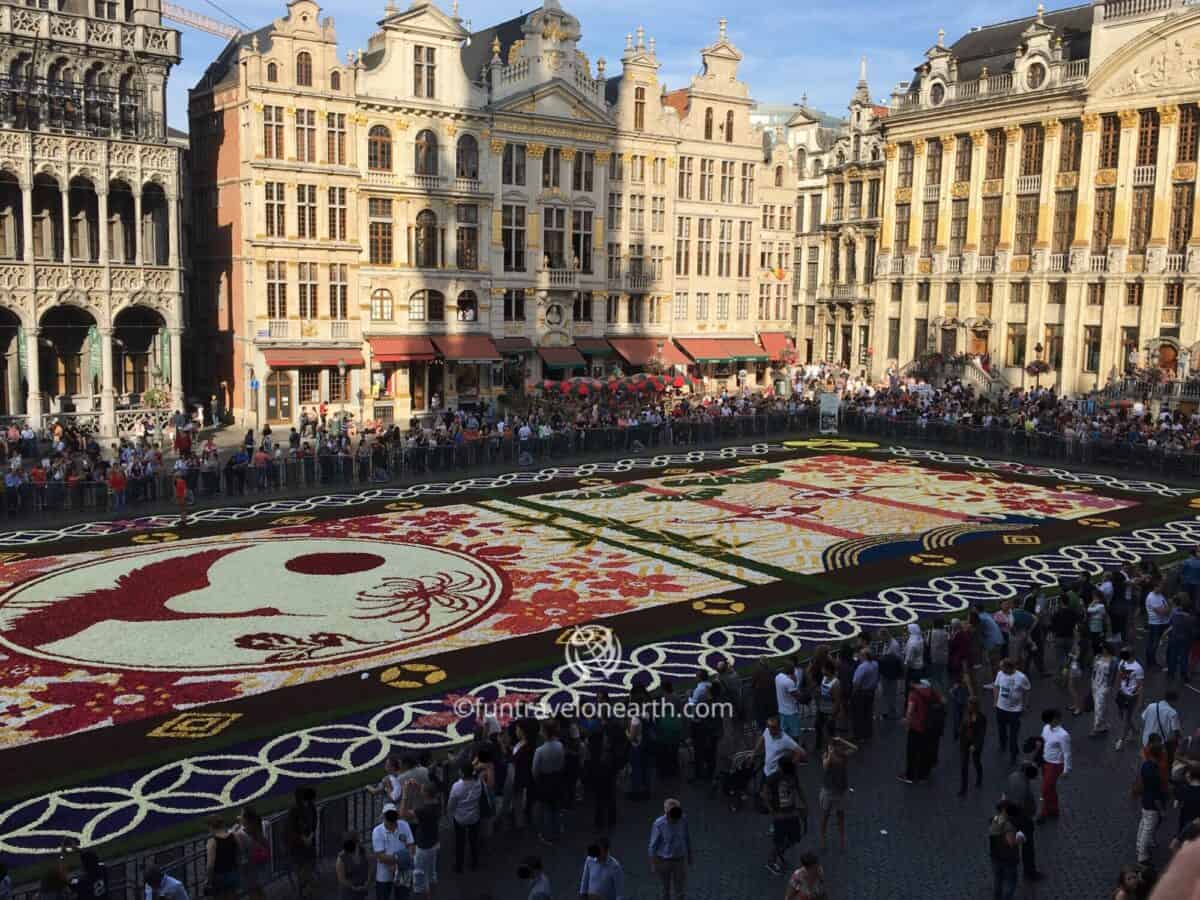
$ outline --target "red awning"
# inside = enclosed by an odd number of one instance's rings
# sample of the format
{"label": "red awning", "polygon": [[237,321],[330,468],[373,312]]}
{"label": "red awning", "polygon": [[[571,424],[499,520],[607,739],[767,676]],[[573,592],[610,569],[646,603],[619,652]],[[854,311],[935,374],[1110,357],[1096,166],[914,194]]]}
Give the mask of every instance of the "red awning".
{"label": "red awning", "polygon": [[539,348],[538,352],[547,367],[554,368],[561,368],[582,367],[586,365],[584,358],[574,346],[566,347],[547,347]]}
{"label": "red awning", "polygon": [[433,341],[441,355],[448,360],[466,363],[487,363],[501,361],[501,356],[491,337],[484,335],[447,335],[434,337]]}
{"label": "red awning", "polygon": [[426,362],[434,360],[437,356],[434,346],[427,337],[417,336],[402,336],[400,337],[373,337],[368,339],[373,360],[386,363]]}
{"label": "red awning", "polygon": [[576,346],[581,353],[593,356],[608,356],[612,354],[612,348],[608,341],[603,338],[579,337],[576,342]]}
{"label": "red awning", "polygon": [[789,334],[781,332],[768,332],[764,333],[759,333],[759,339],[770,360],[777,360],[781,359],[784,352],[790,346],[791,342]]}
{"label": "red awning", "polygon": [[337,367],[341,361],[348,368],[361,368],[364,363],[360,349],[318,348],[290,348],[288,349],[267,349],[263,351],[266,364],[269,368],[277,370],[284,369],[314,367]]}
{"label": "red awning", "polygon": [[512,337],[510,338],[500,338],[495,340],[495,345],[498,351],[503,354],[514,354],[526,352],[532,352],[534,349],[532,342],[527,338],[523,337]]}
{"label": "red awning", "polygon": [[687,338],[678,340],[679,345],[688,356],[697,363],[726,362],[741,360],[767,360],[767,354],[753,338]]}
{"label": "red awning", "polygon": [[661,343],[661,359],[665,365],[685,365],[690,362],[679,350],[671,340],[651,338],[610,338],[609,342],[619,355],[631,366],[643,366],[656,356]]}

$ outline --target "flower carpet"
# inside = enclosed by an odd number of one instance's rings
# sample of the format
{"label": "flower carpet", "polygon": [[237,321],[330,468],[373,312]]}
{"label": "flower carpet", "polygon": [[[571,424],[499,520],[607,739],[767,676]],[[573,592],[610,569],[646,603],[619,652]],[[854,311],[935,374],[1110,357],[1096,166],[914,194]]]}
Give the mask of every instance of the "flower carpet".
{"label": "flower carpet", "polygon": [[[199,514],[189,522],[115,523],[95,529],[1,535],[0,575],[0,762],[21,776],[0,786],[0,855],[21,859],[48,852],[67,834],[93,843],[150,831],[207,811],[284,791],[299,778],[327,779],[363,771],[399,746],[438,747],[464,739],[471,727],[453,708],[462,695],[539,699],[571,693],[562,640],[575,627],[601,621],[615,629],[629,656],[613,675],[616,689],[669,672],[683,678],[723,657],[736,663],[963,606],[968,592],[946,590],[947,580],[968,572],[990,596],[1053,577],[1064,567],[1100,569],[1090,559],[1173,552],[1194,539],[1192,493],[1165,485],[825,439],[605,464],[490,486],[442,484],[395,494],[326,497],[279,513]],[[1167,528],[1165,539],[1137,528]]]}

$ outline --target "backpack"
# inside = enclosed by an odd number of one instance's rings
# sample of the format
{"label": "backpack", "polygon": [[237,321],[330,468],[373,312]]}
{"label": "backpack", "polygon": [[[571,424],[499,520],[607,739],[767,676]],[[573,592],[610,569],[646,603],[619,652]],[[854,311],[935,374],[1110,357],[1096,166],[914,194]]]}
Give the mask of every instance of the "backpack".
{"label": "backpack", "polygon": [[930,734],[940,734],[944,730],[946,718],[946,708],[942,698],[935,693],[928,700],[925,717],[925,733]]}

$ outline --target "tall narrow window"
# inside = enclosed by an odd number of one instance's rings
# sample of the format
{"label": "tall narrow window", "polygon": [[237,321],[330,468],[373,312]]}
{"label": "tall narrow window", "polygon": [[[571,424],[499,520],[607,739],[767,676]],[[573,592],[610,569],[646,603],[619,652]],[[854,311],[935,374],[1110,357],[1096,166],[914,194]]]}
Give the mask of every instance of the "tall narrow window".
{"label": "tall narrow window", "polygon": [[543,215],[544,224],[543,231],[543,246],[544,254],[549,260],[549,266],[553,269],[564,269],[565,265],[566,210],[561,207],[545,207]]}
{"label": "tall narrow window", "polygon": [[297,185],[297,234],[299,238],[313,239],[317,238],[317,185],[302,185]]}
{"label": "tall narrow window", "polygon": [[326,118],[327,146],[327,162],[333,165],[346,165],[346,115],[342,113],[327,113]]}
{"label": "tall narrow window", "polygon": [[572,244],[573,264],[577,261],[579,270],[585,273],[591,273],[593,269],[592,255],[593,233],[593,212],[581,210],[573,210],[572,217],[571,240]]}
{"label": "tall narrow window", "polygon": [[561,149],[556,147],[546,148],[542,160],[542,188],[559,188],[561,184],[561,172],[562,168],[561,157]]}
{"label": "tall narrow window", "polygon": [[413,245],[415,265],[420,268],[438,268],[440,263],[439,244],[440,236],[437,217],[431,210],[427,209],[422,211],[417,215],[413,232]]}
{"label": "tall narrow window", "polygon": [[898,156],[898,187],[903,188],[911,188],[913,181],[913,170],[915,155],[914,146],[910,143],[900,144]]}
{"label": "tall narrow window", "polygon": [[392,141],[389,129],[382,125],[375,125],[368,132],[368,169],[375,171],[392,171]]}
{"label": "tall narrow window", "polygon": [[634,129],[637,131],[645,131],[645,123],[646,91],[644,87],[639,86],[635,88],[634,113]]}
{"label": "tall narrow window", "polygon": [[726,143],[733,143],[734,137],[734,114],[732,110],[726,112],[725,127],[725,133],[724,135]]}
{"label": "tall narrow window", "polygon": [[749,278],[751,274],[752,234],[752,221],[743,220],[739,223],[738,246],[738,255],[737,278]]}
{"label": "tall narrow window", "polygon": [[478,238],[478,223],[479,215],[477,206],[473,204],[457,204],[456,209],[456,267],[461,270],[474,270],[478,268],[479,255]]}
{"label": "tall narrow window", "polygon": [[985,166],[985,178],[989,180],[1000,179],[1004,177],[1006,146],[1006,136],[1003,129],[993,129],[988,131],[987,138]]}
{"label": "tall narrow window", "polygon": [[525,271],[526,221],[526,207],[518,205],[504,204],[502,210],[502,227],[503,261],[505,271]]}
{"label": "tall narrow window", "polygon": [[906,203],[898,203],[895,207],[894,253],[899,256],[905,255],[908,246],[911,210],[911,205]]}
{"label": "tall narrow window", "polygon": [[[937,140],[926,141],[926,185],[933,186],[939,186],[941,182],[943,156],[941,143]],[[853,182],[857,184],[861,186],[861,182]]]}
{"label": "tall narrow window", "polygon": [[1168,252],[1174,254],[1185,253],[1191,237],[1194,203],[1194,182],[1173,184],[1172,197],[1172,206]]}
{"label": "tall narrow window", "polygon": [[268,318],[275,319],[283,319],[287,317],[287,284],[286,263],[269,261],[266,264],[266,278],[268,313]]}
{"label": "tall narrow window", "polygon": [[313,80],[313,76],[312,59],[311,54],[306,51],[301,51],[296,58],[296,81],[298,86],[312,86]]}
{"label": "tall narrow window", "polygon": [[414,49],[414,97],[430,99],[435,98],[435,48],[416,45]]}
{"label": "tall narrow window", "polygon": [[369,262],[375,265],[391,265],[393,258],[393,237],[392,200],[384,198],[369,198],[368,203],[369,225]]}
{"label": "tall narrow window", "polygon": [[266,233],[268,237],[282,238],[286,236],[286,203],[284,193],[284,184],[280,182],[266,182],[264,186],[266,219]]}
{"label": "tall narrow window", "polygon": [[973,143],[970,135],[959,135],[956,140],[955,157],[955,182],[966,182],[970,180],[971,170],[971,162],[973,150]]}
{"label": "tall narrow window", "polygon": [[330,187],[328,191],[328,203],[329,239],[335,241],[346,241],[347,214],[346,197],[346,187]]}
{"label": "tall narrow window", "polygon": [[712,140],[714,123],[714,112],[712,107],[707,107],[705,111],[704,130],[704,138],[707,140]]}
{"label": "tall narrow window", "polygon": [[1054,223],[1051,253],[1056,254],[1068,254],[1074,236],[1076,217],[1077,195],[1075,191],[1058,191],[1055,197]]}
{"label": "tall narrow window", "polygon": [[677,194],[679,199],[692,199],[693,158],[684,156],[679,158]]}
{"label": "tall narrow window", "polygon": [[1036,237],[1039,206],[1039,196],[1035,194],[1029,194],[1018,197],[1016,220],[1016,230],[1014,248],[1014,254],[1020,256],[1030,255]]}
{"label": "tall narrow window", "polygon": [[966,237],[969,199],[954,199],[951,205],[951,219],[949,241],[949,257],[954,258],[962,257]]}
{"label": "tall narrow window", "polygon": [[297,160],[301,162],[317,162],[316,145],[316,111],[311,109],[297,109],[295,114],[296,120],[296,150]]}
{"label": "tall narrow window", "polygon": [[1079,172],[1082,153],[1082,120],[1076,119],[1062,120],[1061,127],[1059,167],[1059,172]]}
{"label": "tall narrow window", "polygon": [[938,202],[925,202],[923,212],[920,253],[922,258],[931,258],[936,238],[938,215]]}
{"label": "tall narrow window", "polygon": [[456,146],[456,177],[471,180],[477,180],[479,176],[479,160],[478,143],[474,135],[466,134],[461,137]]}
{"label": "tall narrow window", "polygon": [[284,135],[283,108],[278,106],[263,106],[264,156],[270,159],[284,159]]}
{"label": "tall narrow window", "polygon": [[1042,171],[1044,148],[1044,128],[1039,124],[1027,124],[1022,127],[1021,164],[1021,175],[1026,176],[1040,175]]}
{"label": "tall narrow window", "polygon": [[1001,214],[1001,197],[988,197],[983,199],[981,224],[980,255],[984,257],[991,257],[995,255],[996,248],[999,241]]}
{"label": "tall narrow window", "polygon": [[425,176],[436,176],[438,172],[438,143],[437,138],[433,131],[426,129],[418,133],[415,143],[415,174]]}
{"label": "tall narrow window", "polygon": [[266,80],[270,83],[276,83],[278,80],[278,68],[277,64],[273,62],[269,62],[266,68]]}
{"label": "tall narrow window", "polygon": [[677,220],[675,255],[675,275],[680,276],[689,276],[690,259],[691,217],[679,216]]}
{"label": "tall narrow window", "polygon": [[577,192],[591,193],[594,189],[594,169],[595,163],[593,151],[577,151],[572,166],[572,189]]}
{"label": "tall narrow window", "polygon": [[394,317],[394,306],[392,293],[388,289],[379,288],[372,292],[370,300],[370,316],[372,321],[392,321]]}
{"label": "tall narrow window", "polygon": [[504,148],[502,160],[502,181],[504,185],[524,186],[526,182],[526,149],[525,145],[507,143]]}
{"label": "tall narrow window", "polygon": [[1157,164],[1159,129],[1159,120],[1157,111],[1153,109],[1144,109],[1139,111],[1139,123],[1138,128],[1136,166],[1152,166]]}
{"label": "tall narrow window", "polygon": [[1200,109],[1195,103],[1180,105],[1179,118],[1179,130],[1176,162],[1196,162],[1198,145],[1200,145]]}
{"label": "tall narrow window", "polygon": [[1129,254],[1134,255],[1144,255],[1149,238],[1154,200],[1154,187],[1135,187],[1133,191],[1131,214],[1129,244]]}
{"label": "tall narrow window", "polygon": [[330,81],[330,89],[335,92],[341,90],[341,73],[335,70],[336,71],[331,72],[329,77]]}
{"label": "tall narrow window", "polygon": [[1117,114],[1106,114],[1101,117],[1100,145],[1098,165],[1100,169],[1111,169],[1118,167],[1120,139],[1120,122]]}
{"label": "tall narrow window", "polygon": [[699,218],[697,222],[697,248],[696,259],[697,263],[696,274],[703,277],[709,275],[712,255],[712,242],[713,220],[709,218]]}
{"label": "tall narrow window", "polygon": [[298,265],[298,278],[299,318],[307,320],[317,319],[317,292],[318,284],[317,263],[301,262]]}
{"label": "tall narrow window", "polygon": [[347,268],[346,264],[332,264],[329,268],[329,317],[333,320],[346,320],[348,313],[348,287]]}
{"label": "tall narrow window", "polygon": [[1115,204],[1115,187],[1095,190],[1095,209],[1091,250],[1092,254],[1103,254],[1107,253],[1112,236],[1114,208]]}

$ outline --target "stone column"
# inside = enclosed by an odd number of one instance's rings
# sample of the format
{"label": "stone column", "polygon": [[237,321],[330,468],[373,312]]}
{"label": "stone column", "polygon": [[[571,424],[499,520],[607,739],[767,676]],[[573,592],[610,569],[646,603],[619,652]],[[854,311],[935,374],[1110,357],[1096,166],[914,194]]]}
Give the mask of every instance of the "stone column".
{"label": "stone column", "polygon": [[[997,256],[1002,251],[1011,251],[1015,237],[1015,214],[1017,202],[1016,188],[1020,159],[1020,143],[1022,136],[1022,130],[1018,125],[1005,128],[1005,162],[1001,208],[1001,220],[999,240],[997,247]],[[998,266],[996,274],[1001,274]]]}
{"label": "stone column", "polygon": [[116,421],[113,363],[113,346],[112,342],[113,330],[111,326],[103,326],[98,329],[101,341],[101,375],[102,379],[101,390],[101,433],[106,436],[116,436],[118,432]]}
{"label": "stone column", "polygon": [[987,134],[986,130],[977,130],[970,133],[972,144],[972,159],[971,163],[966,241],[964,247],[964,256],[968,253],[974,255],[978,251],[981,235],[982,186],[983,182]]}
{"label": "stone column", "polygon": [[913,253],[919,251],[924,218],[924,193],[926,168],[925,141],[921,139],[913,139],[913,179],[911,196],[909,230],[907,246],[907,253]]}
{"label": "stone column", "polygon": [[[1089,113],[1082,116],[1082,140],[1080,169],[1078,177],[1076,216],[1071,265],[1072,271],[1079,271],[1079,266],[1086,268],[1089,255],[1095,197],[1095,180],[1098,161],[1099,139],[1099,114]],[[1064,359],[1066,353],[1064,344]]]}
{"label": "stone column", "polygon": [[1110,245],[1125,248],[1128,243],[1130,224],[1130,211],[1133,189],[1133,171],[1136,160],[1136,139],[1139,115],[1136,109],[1120,111],[1119,116],[1121,129],[1114,210]]}
{"label": "stone column", "polygon": [[[885,164],[885,174],[882,182],[880,199],[882,220],[879,254],[891,256],[893,251],[895,228],[894,199],[884,196],[882,192],[883,188],[895,183],[897,175],[897,148],[895,144],[889,143],[884,146]],[[819,230],[820,223],[809,223],[809,230],[815,231]],[[889,203],[894,207],[890,215],[886,208]]]}
{"label": "stone column", "polygon": [[97,189],[98,204],[99,254],[99,264],[103,266],[108,264],[110,251],[109,244],[108,199],[107,185],[102,189]]}
{"label": "stone column", "polygon": [[955,135],[947,134],[939,138],[942,150],[942,168],[941,189],[939,195],[938,222],[935,243],[935,254],[944,254],[948,246],[949,228],[952,216],[953,182],[957,153],[957,141]]}
{"label": "stone column", "polygon": [[1034,247],[1036,251],[1048,251],[1051,243],[1054,214],[1055,185],[1061,128],[1059,121],[1054,118],[1042,123],[1044,135],[1043,160],[1039,199],[1038,221]]}
{"label": "stone column", "polygon": [[178,205],[179,199],[177,195],[167,194],[166,199],[167,221],[169,254],[168,259],[168,266],[173,269],[178,269],[180,262],[179,221]]}
{"label": "stone column", "polygon": [[39,356],[40,349],[38,343],[40,331],[36,328],[25,328],[26,358],[27,371],[26,376],[28,386],[26,404],[26,412],[29,424],[36,430],[41,428],[42,420],[42,407]]}
{"label": "stone column", "polygon": [[143,248],[144,240],[142,214],[142,192],[140,188],[134,188],[134,226],[133,231],[135,248],[134,265],[140,268],[143,264]]}
{"label": "stone column", "polygon": [[173,326],[168,329],[171,355],[171,370],[170,374],[171,384],[171,401],[173,409],[183,409],[184,397],[182,371],[182,336],[183,328]]}
{"label": "stone column", "polygon": [[62,216],[62,221],[61,225],[63,244],[63,263],[67,265],[71,265],[70,228],[69,201],[69,183],[60,193]]}
{"label": "stone column", "polygon": [[22,183],[21,189],[22,193],[23,258],[26,263],[34,262],[33,249],[34,244],[33,235],[33,191],[32,182]]}
{"label": "stone column", "polygon": [[[1168,231],[1171,214],[1173,187],[1171,162],[1177,143],[1179,109],[1174,105],[1166,105],[1158,108],[1159,120],[1158,150],[1156,162],[1155,192],[1147,261],[1147,271],[1161,272],[1165,264],[1165,250],[1169,238]],[[1153,270],[1148,262],[1151,256],[1156,260]]]}

